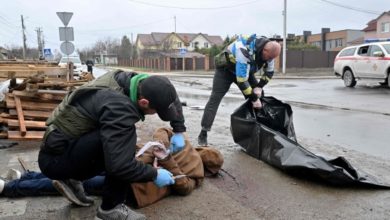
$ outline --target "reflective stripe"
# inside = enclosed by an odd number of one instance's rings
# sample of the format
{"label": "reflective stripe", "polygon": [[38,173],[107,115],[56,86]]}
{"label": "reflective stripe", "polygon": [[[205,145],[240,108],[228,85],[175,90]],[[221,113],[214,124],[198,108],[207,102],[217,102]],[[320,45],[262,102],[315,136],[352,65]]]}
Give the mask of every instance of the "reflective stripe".
{"label": "reflective stripe", "polygon": [[268,82],[269,81],[272,79],[267,76],[264,75],[260,78]]}
{"label": "reflective stripe", "polygon": [[236,77],[238,83],[240,83],[244,82],[248,80],[248,77]]}
{"label": "reflective stripe", "polygon": [[230,62],[235,63],[236,63],[236,61],[235,57],[231,54],[229,54],[229,58]]}
{"label": "reflective stripe", "polygon": [[246,88],[248,89],[242,90],[242,91],[244,95],[248,95],[252,94],[252,88],[250,87]]}

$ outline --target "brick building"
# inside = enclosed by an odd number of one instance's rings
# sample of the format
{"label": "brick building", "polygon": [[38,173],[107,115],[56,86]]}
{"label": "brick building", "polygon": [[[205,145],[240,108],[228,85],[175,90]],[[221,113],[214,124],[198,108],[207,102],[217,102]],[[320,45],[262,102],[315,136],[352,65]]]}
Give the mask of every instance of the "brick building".
{"label": "brick building", "polygon": [[360,30],[346,29],[345,30],[333,31],[331,32],[329,28],[322,28],[321,33],[317,34],[311,34],[311,31],[303,31],[303,35],[297,36],[300,42],[307,43],[318,47],[323,51],[339,51],[345,47],[348,46],[363,43],[364,32]]}

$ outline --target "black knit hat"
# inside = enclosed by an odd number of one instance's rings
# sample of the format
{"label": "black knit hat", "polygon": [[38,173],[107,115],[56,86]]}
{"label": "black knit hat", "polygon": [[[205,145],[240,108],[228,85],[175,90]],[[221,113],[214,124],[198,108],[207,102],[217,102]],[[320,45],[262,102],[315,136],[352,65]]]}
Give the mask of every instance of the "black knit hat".
{"label": "black knit hat", "polygon": [[178,112],[174,103],[177,98],[177,94],[175,89],[171,82],[166,77],[162,76],[150,76],[140,82],[139,92],[141,96],[142,96],[149,101],[149,107],[155,109],[160,118],[165,121],[172,121],[178,117]]}

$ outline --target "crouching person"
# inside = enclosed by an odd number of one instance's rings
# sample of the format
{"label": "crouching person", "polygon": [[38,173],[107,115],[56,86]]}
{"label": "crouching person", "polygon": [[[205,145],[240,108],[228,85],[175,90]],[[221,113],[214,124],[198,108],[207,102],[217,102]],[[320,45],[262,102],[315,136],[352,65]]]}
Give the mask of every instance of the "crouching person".
{"label": "crouching person", "polygon": [[115,70],[107,73],[67,94],[46,122],[47,128],[41,147],[38,158],[39,167],[44,175],[51,179],[57,180],[54,186],[65,196],[74,203],[83,206],[90,206],[94,201],[86,196],[81,182],[105,172],[105,179],[103,187],[102,202],[97,211],[97,217],[104,219],[144,219],[144,216],[133,211],[124,204],[130,184],[136,182],[153,182],[160,187],[173,184],[174,180],[171,173],[164,169],[157,169],[134,158],[137,137],[135,124],[139,121],[145,119],[145,115],[158,114],[163,121],[169,121],[175,133],[173,141],[178,147],[184,147],[184,138],[183,133],[186,129],[180,100],[173,85],[165,76],[152,76],[119,70]]}

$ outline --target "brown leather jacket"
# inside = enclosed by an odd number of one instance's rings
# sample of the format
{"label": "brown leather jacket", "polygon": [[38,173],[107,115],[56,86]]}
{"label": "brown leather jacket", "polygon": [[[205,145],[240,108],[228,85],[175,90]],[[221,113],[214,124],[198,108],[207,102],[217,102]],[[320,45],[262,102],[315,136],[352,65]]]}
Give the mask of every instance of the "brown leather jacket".
{"label": "brown leather jacket", "polygon": [[[199,154],[186,138],[184,149],[179,152],[169,156],[166,159],[158,161],[160,166],[170,171],[174,176],[184,174],[188,176],[186,177],[176,179],[174,185],[168,187],[158,188],[153,182],[139,183],[133,183],[131,186],[138,207],[144,207],[153,203],[172,193],[175,193],[181,195],[187,195],[192,192],[195,188],[201,184],[204,178],[204,170],[202,160]],[[170,144],[170,139],[173,134],[172,130],[165,128],[160,128],[154,133],[153,138],[156,141],[161,141],[168,148]],[[151,150],[147,150],[141,157],[137,158],[145,163],[153,164],[154,158]]]}

